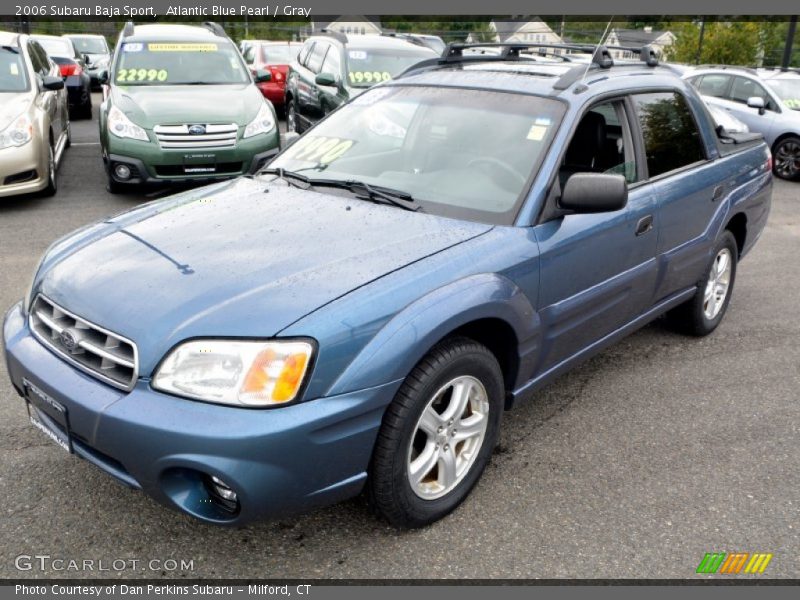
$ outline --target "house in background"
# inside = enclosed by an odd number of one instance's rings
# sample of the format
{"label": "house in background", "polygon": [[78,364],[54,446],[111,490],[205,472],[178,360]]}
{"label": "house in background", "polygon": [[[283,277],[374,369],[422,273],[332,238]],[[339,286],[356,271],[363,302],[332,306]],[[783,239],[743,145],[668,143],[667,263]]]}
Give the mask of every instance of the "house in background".
{"label": "house in background", "polygon": [[[558,44],[563,43],[561,37],[550,28],[547,24],[537,17],[527,16],[512,17],[513,20],[504,21],[494,20],[489,23],[491,41],[499,43],[535,43]],[[479,37],[471,33],[467,38],[467,42],[481,41]],[[562,53],[559,49],[555,53]]]}
{"label": "house in background", "polygon": [[342,16],[333,21],[312,21],[304,28],[303,37],[307,37],[311,35],[318,34],[324,29],[335,31],[346,34],[365,34],[380,35],[382,31],[380,17],[374,16],[350,15],[348,16]]}
{"label": "house in background", "polygon": [[[669,31],[655,31],[650,27],[646,27],[642,29],[620,29],[616,28],[612,29],[607,38],[605,44],[608,46],[622,46],[641,47],[645,45],[651,45],[661,57],[663,55],[666,48],[670,46],[675,42],[676,36]],[[615,50],[610,50],[613,59],[638,59],[638,54],[627,51]]]}

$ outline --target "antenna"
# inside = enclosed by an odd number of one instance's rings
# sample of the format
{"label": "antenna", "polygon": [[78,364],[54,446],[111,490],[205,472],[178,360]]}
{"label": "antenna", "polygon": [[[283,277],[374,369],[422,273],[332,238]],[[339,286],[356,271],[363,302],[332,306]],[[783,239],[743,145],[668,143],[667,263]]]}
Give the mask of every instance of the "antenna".
{"label": "antenna", "polygon": [[[614,16],[612,15],[592,54],[592,60],[587,65],[583,75],[580,81],[583,82],[585,79],[591,66],[597,60],[598,63],[602,64],[601,62],[606,58],[603,54],[608,54],[602,45],[608,33],[614,18]],[[610,56],[606,57],[610,60]]]}

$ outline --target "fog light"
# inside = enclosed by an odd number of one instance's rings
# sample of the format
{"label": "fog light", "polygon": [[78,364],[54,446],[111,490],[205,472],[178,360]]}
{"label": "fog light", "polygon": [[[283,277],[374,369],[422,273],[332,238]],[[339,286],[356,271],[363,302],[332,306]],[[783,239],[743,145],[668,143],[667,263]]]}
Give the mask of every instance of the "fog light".
{"label": "fog light", "polygon": [[122,164],[118,164],[115,168],[115,173],[116,177],[122,180],[126,180],[130,178],[131,174],[131,169],[126,165]]}
{"label": "fog light", "polygon": [[224,499],[232,501],[237,501],[237,494],[226,484],[221,480],[215,476],[211,476],[212,485],[216,493]]}
{"label": "fog light", "polygon": [[227,483],[214,476],[208,476],[206,479],[206,487],[212,500],[221,508],[230,513],[234,514],[238,513],[239,505],[238,496]]}

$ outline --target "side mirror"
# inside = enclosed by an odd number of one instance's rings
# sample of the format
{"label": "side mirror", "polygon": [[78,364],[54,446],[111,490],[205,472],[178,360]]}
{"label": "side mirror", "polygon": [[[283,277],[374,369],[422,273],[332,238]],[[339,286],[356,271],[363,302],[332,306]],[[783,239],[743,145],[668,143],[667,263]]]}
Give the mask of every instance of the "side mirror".
{"label": "side mirror", "polygon": [[336,86],[336,80],[333,74],[329,73],[321,73],[315,76],[315,84],[322,86]]}
{"label": "side mirror", "polygon": [[90,57],[88,54],[83,54],[82,57],[84,63],[88,65],[91,62]]}
{"label": "side mirror", "polygon": [[103,70],[103,71],[99,73],[98,78],[99,83],[103,85],[108,84],[109,80],[109,74],[107,70]]}
{"label": "side mirror", "polygon": [[43,76],[42,79],[42,85],[43,89],[50,91],[55,91],[60,90],[64,88],[64,81],[61,77],[49,76]]}
{"label": "side mirror", "polygon": [[575,173],[566,181],[558,207],[581,214],[607,212],[620,210],[626,206],[628,194],[627,183],[623,175],[615,174],[587,173]]}
{"label": "side mirror", "polygon": [[281,145],[282,149],[287,148],[296,142],[300,138],[300,134],[293,131],[284,133],[281,140]]}
{"label": "side mirror", "polygon": [[766,107],[764,99],[760,97],[756,96],[752,96],[747,99],[747,106],[749,107],[758,109],[760,115],[763,115],[765,113]]}
{"label": "side mirror", "polygon": [[270,71],[261,69],[257,69],[254,74],[254,79],[256,83],[265,83],[271,81],[272,77]]}

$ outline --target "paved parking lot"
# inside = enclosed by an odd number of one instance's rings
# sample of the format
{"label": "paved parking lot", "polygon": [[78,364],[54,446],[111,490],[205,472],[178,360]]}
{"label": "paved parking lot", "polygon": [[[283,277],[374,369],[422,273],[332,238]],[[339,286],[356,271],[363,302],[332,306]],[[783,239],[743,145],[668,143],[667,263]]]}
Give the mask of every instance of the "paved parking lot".
{"label": "paved parking lot", "polygon": [[[91,576],[75,570],[16,570],[17,555],[48,555],[57,559],[94,560],[95,575],[114,576],[357,578],[519,577],[541,578],[692,577],[704,553],[714,551],[771,552],[775,555],[764,576],[797,578],[800,574],[800,262],[800,184],[776,183],[772,215],[760,243],[741,266],[731,307],[721,327],[707,339],[690,339],[674,334],[658,321],[567,375],[506,416],[499,448],[481,482],[460,511],[422,531],[399,532],[373,519],[362,500],[355,500],[308,515],[239,529],[223,529],[200,524],[121,486],[88,463],[70,457],[29,424],[24,409],[0,365],[0,577]],[[84,224],[141,204],[143,196],[106,194],[95,122],[74,122],[73,143],[60,170],[57,197],[0,199],[0,308],[5,309],[21,297],[38,258],[53,239]],[[141,560],[134,569],[98,572],[99,562]],[[158,568],[168,559],[193,560],[193,571]],[[148,560],[162,561],[148,571]]]}

